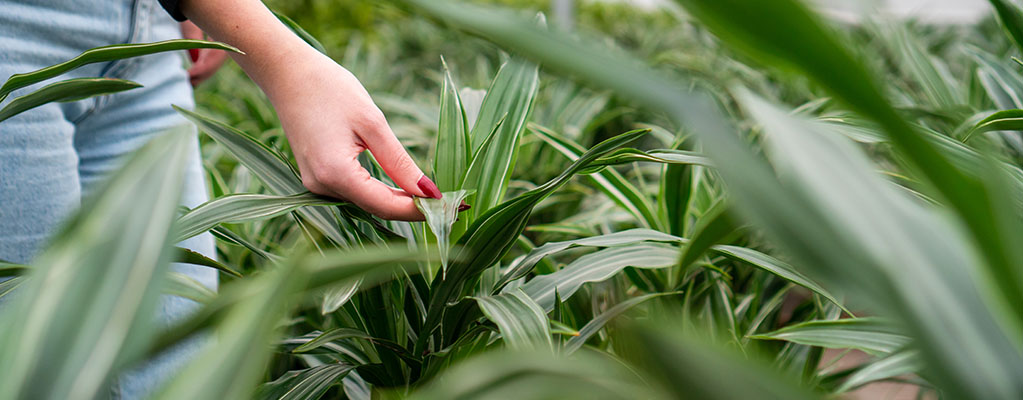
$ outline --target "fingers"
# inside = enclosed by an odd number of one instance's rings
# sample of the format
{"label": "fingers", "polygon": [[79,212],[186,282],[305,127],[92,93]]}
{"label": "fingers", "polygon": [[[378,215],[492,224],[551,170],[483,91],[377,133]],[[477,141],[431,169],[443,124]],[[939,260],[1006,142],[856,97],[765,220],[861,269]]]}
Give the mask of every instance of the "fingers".
{"label": "fingers", "polygon": [[384,171],[396,184],[407,192],[422,197],[441,198],[442,194],[435,184],[419,168],[387,124],[381,114],[371,118],[371,122],[357,132],[373,155]]}
{"label": "fingers", "polygon": [[354,150],[347,154],[334,157],[311,166],[311,171],[303,171],[303,183],[312,192],[329,196],[338,197],[351,202],[370,213],[384,219],[411,221],[423,221],[423,216],[414,203],[412,195],[405,191],[393,188],[374,178],[358,163],[357,156],[360,150]]}
{"label": "fingers", "polygon": [[226,52],[222,50],[208,49],[192,49],[197,51],[193,56],[193,64],[188,70],[189,78],[192,86],[196,86],[212,76],[222,65],[228,56]]}
{"label": "fingers", "polygon": [[[227,52],[222,50],[208,49],[190,49],[188,50],[192,65],[188,70],[189,77],[191,85],[194,87],[211,77],[219,68],[228,57]],[[197,26],[193,23],[189,21],[185,21],[180,24],[183,39],[204,40],[206,39],[204,32]]]}

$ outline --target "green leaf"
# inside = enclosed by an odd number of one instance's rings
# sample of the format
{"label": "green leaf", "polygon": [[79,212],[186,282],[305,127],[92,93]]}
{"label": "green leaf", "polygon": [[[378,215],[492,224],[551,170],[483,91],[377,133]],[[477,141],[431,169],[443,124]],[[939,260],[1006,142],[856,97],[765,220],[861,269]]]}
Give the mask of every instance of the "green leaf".
{"label": "green leaf", "polygon": [[[656,228],[660,225],[647,197],[619,173],[610,169],[606,169],[588,177],[597,184],[599,189],[607,195],[617,204],[634,215],[641,226],[648,228]],[[531,130],[549,145],[571,161],[575,161],[584,151],[583,147],[566,138],[560,136],[546,128],[535,125],[530,125]],[[599,162],[605,158],[603,157],[594,162]],[[601,164],[600,167],[606,166],[608,164]]]}
{"label": "green leaf", "polygon": [[458,91],[457,87],[446,64],[442,57],[442,62],[444,70],[444,81],[440,103],[440,113],[435,150],[434,163],[434,181],[442,192],[454,191],[461,189],[463,179],[468,168],[469,160],[473,154],[470,142],[468,124]]}
{"label": "green leaf", "polygon": [[238,272],[224,264],[210,258],[202,254],[186,248],[176,247],[173,261],[175,262],[192,264],[210,267],[235,277],[241,277],[242,275]]}
{"label": "green leaf", "polygon": [[402,346],[392,341],[386,339],[375,337],[363,331],[349,328],[336,328],[323,333],[311,340],[293,350],[294,353],[309,353],[335,342],[347,339],[362,339],[379,346],[378,348],[386,349],[411,364],[417,364],[421,363],[421,359],[415,356]]}
{"label": "green leaf", "polygon": [[15,74],[8,79],[0,89],[0,102],[4,99],[13,91],[54,77],[87,64],[112,61],[162,52],[199,48],[206,48],[226,50],[242,54],[240,50],[224,43],[196,40],[178,39],[152,43],[132,44],[122,44],[99,47],[87,50],[74,58],[65,62],[27,73]]}
{"label": "green leaf", "polygon": [[254,398],[261,399],[276,400],[292,399],[296,400],[319,399],[330,387],[341,383],[342,379],[355,369],[354,365],[343,363],[331,363],[297,371],[290,371],[274,381],[261,384]]}
{"label": "green leaf", "polygon": [[512,291],[495,296],[475,298],[485,316],[498,326],[505,344],[510,348],[517,351],[534,350],[542,350],[553,351],[553,343],[548,319],[544,310],[526,294],[519,290]]}
{"label": "green leaf", "polygon": [[285,214],[300,207],[311,206],[340,205],[340,201],[306,192],[300,194],[285,196],[253,194],[233,194],[216,198],[196,207],[180,217],[177,222],[179,233],[176,238],[181,241],[205,232],[222,223],[238,223],[262,220]]}
{"label": "green leaf", "polygon": [[429,382],[410,396],[412,400],[493,399],[539,400],[550,399],[665,399],[669,398],[642,382],[638,376],[616,360],[585,352],[580,352],[571,358],[559,357],[545,351],[527,352],[494,351],[484,353],[444,371],[440,377]]}
{"label": "green leaf", "polygon": [[1016,45],[1018,49],[1023,50],[1023,9],[1013,2],[1008,0],[989,0],[996,11],[1000,22],[1003,28]]}
{"label": "green leaf", "polygon": [[868,383],[909,374],[918,373],[922,368],[921,362],[917,351],[908,350],[892,353],[879,360],[873,362],[849,376],[835,391],[835,393],[843,393]]}
{"label": "green leaf", "polygon": [[738,224],[731,215],[728,203],[724,201],[719,201],[703,214],[696,224],[691,240],[683,246],[678,265],[683,269],[687,268],[715,244],[734,232],[739,228]]}
{"label": "green leaf", "polygon": [[654,243],[637,243],[600,250],[580,257],[562,269],[551,274],[537,276],[522,286],[521,290],[527,294],[546,311],[553,309],[555,290],[564,299],[571,297],[584,283],[603,281],[615,275],[627,267],[644,268],[664,268],[676,265],[679,253],[678,247]]}
{"label": "green leaf", "polygon": [[340,283],[328,288],[324,294],[320,311],[321,315],[327,315],[336,311],[349,301],[354,294],[361,288],[362,280],[355,280],[353,281]]}
{"label": "green leaf", "polygon": [[327,52],[324,46],[313,36],[304,29],[295,21],[283,14],[275,10],[271,10],[276,17],[286,26],[304,41],[315,49],[321,53],[326,54]]}
{"label": "green leaf", "polygon": [[75,78],[50,84],[37,90],[14,99],[0,110],[0,122],[10,118],[18,114],[52,102],[64,102],[75,101],[95,96],[105,95],[137,88],[143,86],[131,81],[108,78]]}
{"label": "green leaf", "polygon": [[547,256],[580,246],[609,247],[625,245],[642,242],[652,242],[683,243],[685,239],[653,230],[639,228],[602,235],[560,242],[550,242],[536,248],[531,251],[523,257],[517,259],[510,264],[505,275],[495,284],[495,289],[500,289],[509,283],[528,274],[540,260]]}
{"label": "green leaf", "polygon": [[571,354],[579,349],[595,334],[613,319],[634,307],[649,300],[659,297],[671,295],[677,295],[682,292],[666,292],[664,293],[654,293],[632,298],[617,304],[613,307],[595,317],[580,330],[577,335],[568,340],[563,349],[563,354]]}
{"label": "green leaf", "polygon": [[215,292],[193,278],[187,275],[176,272],[170,272],[163,293],[188,299],[200,303],[206,303],[212,300],[216,296]]}
{"label": "green leaf", "polygon": [[425,217],[427,225],[435,236],[442,264],[442,276],[446,274],[448,262],[448,255],[450,248],[450,238],[452,225],[458,216],[458,210],[463,199],[472,194],[464,189],[456,191],[443,193],[442,199],[435,199],[418,197],[414,199],[415,204]]}
{"label": "green leaf", "polygon": [[786,326],[776,331],[750,336],[755,339],[768,340],[783,340],[806,345],[840,349],[857,349],[875,355],[882,355],[889,354],[909,344],[910,338],[893,328],[891,322],[875,318],[856,318],[824,321],[810,321]]}
{"label": "green leaf", "polygon": [[308,272],[289,266],[282,266],[243,283],[250,294],[229,308],[214,330],[214,339],[205,345],[203,351],[166,384],[156,397],[160,399],[205,398],[248,398],[261,377],[270,355],[270,344],[278,333],[278,323],[288,309],[289,299],[309,276]]}
{"label": "green leaf", "polygon": [[22,275],[26,273],[30,270],[29,266],[19,264],[4,262],[0,261],[0,278],[12,277]]}
{"label": "green leaf", "polygon": [[[483,160],[474,160],[469,164],[479,164],[478,179],[466,181],[461,189],[476,190],[472,211],[477,218],[502,201],[518,151],[519,140],[538,89],[539,79],[537,66],[521,60],[513,59],[502,66],[487,92],[475,124],[469,134],[473,153]],[[488,140],[486,135],[496,129],[493,138]]]}
{"label": "green leaf", "polygon": [[170,231],[177,207],[185,166],[189,156],[187,136],[176,131],[155,138],[134,154],[100,191],[69,221],[37,259],[14,300],[6,305],[0,319],[0,371],[0,398],[92,398],[108,391],[110,379],[129,362],[140,357],[148,342],[171,254]]}
{"label": "green leaf", "polygon": [[636,336],[630,344],[635,354],[647,367],[644,379],[659,382],[672,398],[713,399],[777,399],[781,400],[814,399],[819,397],[798,385],[796,380],[778,373],[778,368],[755,358],[751,359],[735,353],[732,349],[724,349],[710,342],[681,335],[685,330],[670,324],[648,325],[636,330]]}
{"label": "green leaf", "polygon": [[813,280],[807,277],[793,266],[776,258],[758,251],[744,247],[727,245],[717,245],[712,248],[713,252],[727,257],[734,260],[743,262],[771,273],[791,282],[806,288],[834,303],[848,313],[851,314],[836,297]]}
{"label": "green leaf", "polygon": [[893,64],[907,76],[911,82],[917,84],[920,89],[921,96],[925,98],[927,105],[945,109],[952,109],[965,103],[964,91],[956,85],[957,81],[952,78],[947,65],[940,60],[929,54],[925,46],[902,23],[890,22],[879,26],[878,38],[888,46],[894,58]]}
{"label": "green leaf", "polygon": [[996,112],[985,118],[976,124],[962,139],[965,144],[972,136],[986,132],[992,131],[1009,130],[1018,131],[1023,130],[1023,110],[1017,109],[1005,110]]}
{"label": "green leaf", "polygon": [[0,299],[7,295],[11,293],[14,289],[24,282],[25,277],[14,277],[4,280],[0,280]]}
{"label": "green leaf", "polygon": [[652,162],[673,165],[697,165],[709,167],[713,166],[709,159],[697,153],[683,150],[659,149],[645,151],[629,148],[620,149],[612,154],[594,161],[588,168],[580,173],[595,173],[607,166],[618,165],[635,162]]}

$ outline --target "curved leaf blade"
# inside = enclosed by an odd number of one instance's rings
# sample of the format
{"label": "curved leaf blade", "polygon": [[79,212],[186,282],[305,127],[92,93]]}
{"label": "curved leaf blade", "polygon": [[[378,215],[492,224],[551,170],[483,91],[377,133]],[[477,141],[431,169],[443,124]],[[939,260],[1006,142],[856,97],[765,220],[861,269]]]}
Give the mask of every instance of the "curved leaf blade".
{"label": "curved leaf blade", "polygon": [[99,47],[88,50],[68,61],[34,71],[11,76],[0,89],[0,102],[4,99],[13,91],[54,77],[87,64],[112,61],[162,52],[198,48],[205,48],[225,50],[243,54],[240,50],[227,44],[200,40],[177,39],[153,43],[131,44],[122,44]]}
{"label": "curved leaf blade", "polygon": [[109,78],[76,78],[50,84],[37,90],[14,99],[0,110],[0,122],[26,111],[53,102],[64,102],[75,101],[91,97],[110,94],[138,88],[143,85],[131,81]]}

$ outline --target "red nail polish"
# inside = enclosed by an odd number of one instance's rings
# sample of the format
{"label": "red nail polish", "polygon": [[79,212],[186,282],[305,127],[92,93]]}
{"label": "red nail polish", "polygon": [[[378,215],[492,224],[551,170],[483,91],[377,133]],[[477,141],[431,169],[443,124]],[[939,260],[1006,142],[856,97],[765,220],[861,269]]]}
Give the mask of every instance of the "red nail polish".
{"label": "red nail polish", "polygon": [[195,48],[191,49],[188,49],[188,51],[190,58],[193,63],[197,62],[199,57],[199,49]]}
{"label": "red nail polish", "polygon": [[419,180],[417,184],[418,188],[422,190],[426,196],[432,198],[437,199],[441,199],[442,195],[438,187],[427,177],[424,174]]}

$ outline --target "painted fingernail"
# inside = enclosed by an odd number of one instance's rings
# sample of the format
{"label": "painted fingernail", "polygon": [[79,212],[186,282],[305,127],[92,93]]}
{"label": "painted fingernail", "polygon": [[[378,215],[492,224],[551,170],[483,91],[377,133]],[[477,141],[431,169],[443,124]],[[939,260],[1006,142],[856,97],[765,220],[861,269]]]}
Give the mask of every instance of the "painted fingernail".
{"label": "painted fingernail", "polygon": [[194,48],[192,49],[188,49],[188,51],[190,58],[193,63],[197,62],[199,57],[199,49]]}
{"label": "painted fingernail", "polygon": [[417,185],[428,197],[436,199],[442,199],[442,194],[438,188],[427,176],[423,175],[418,181]]}

